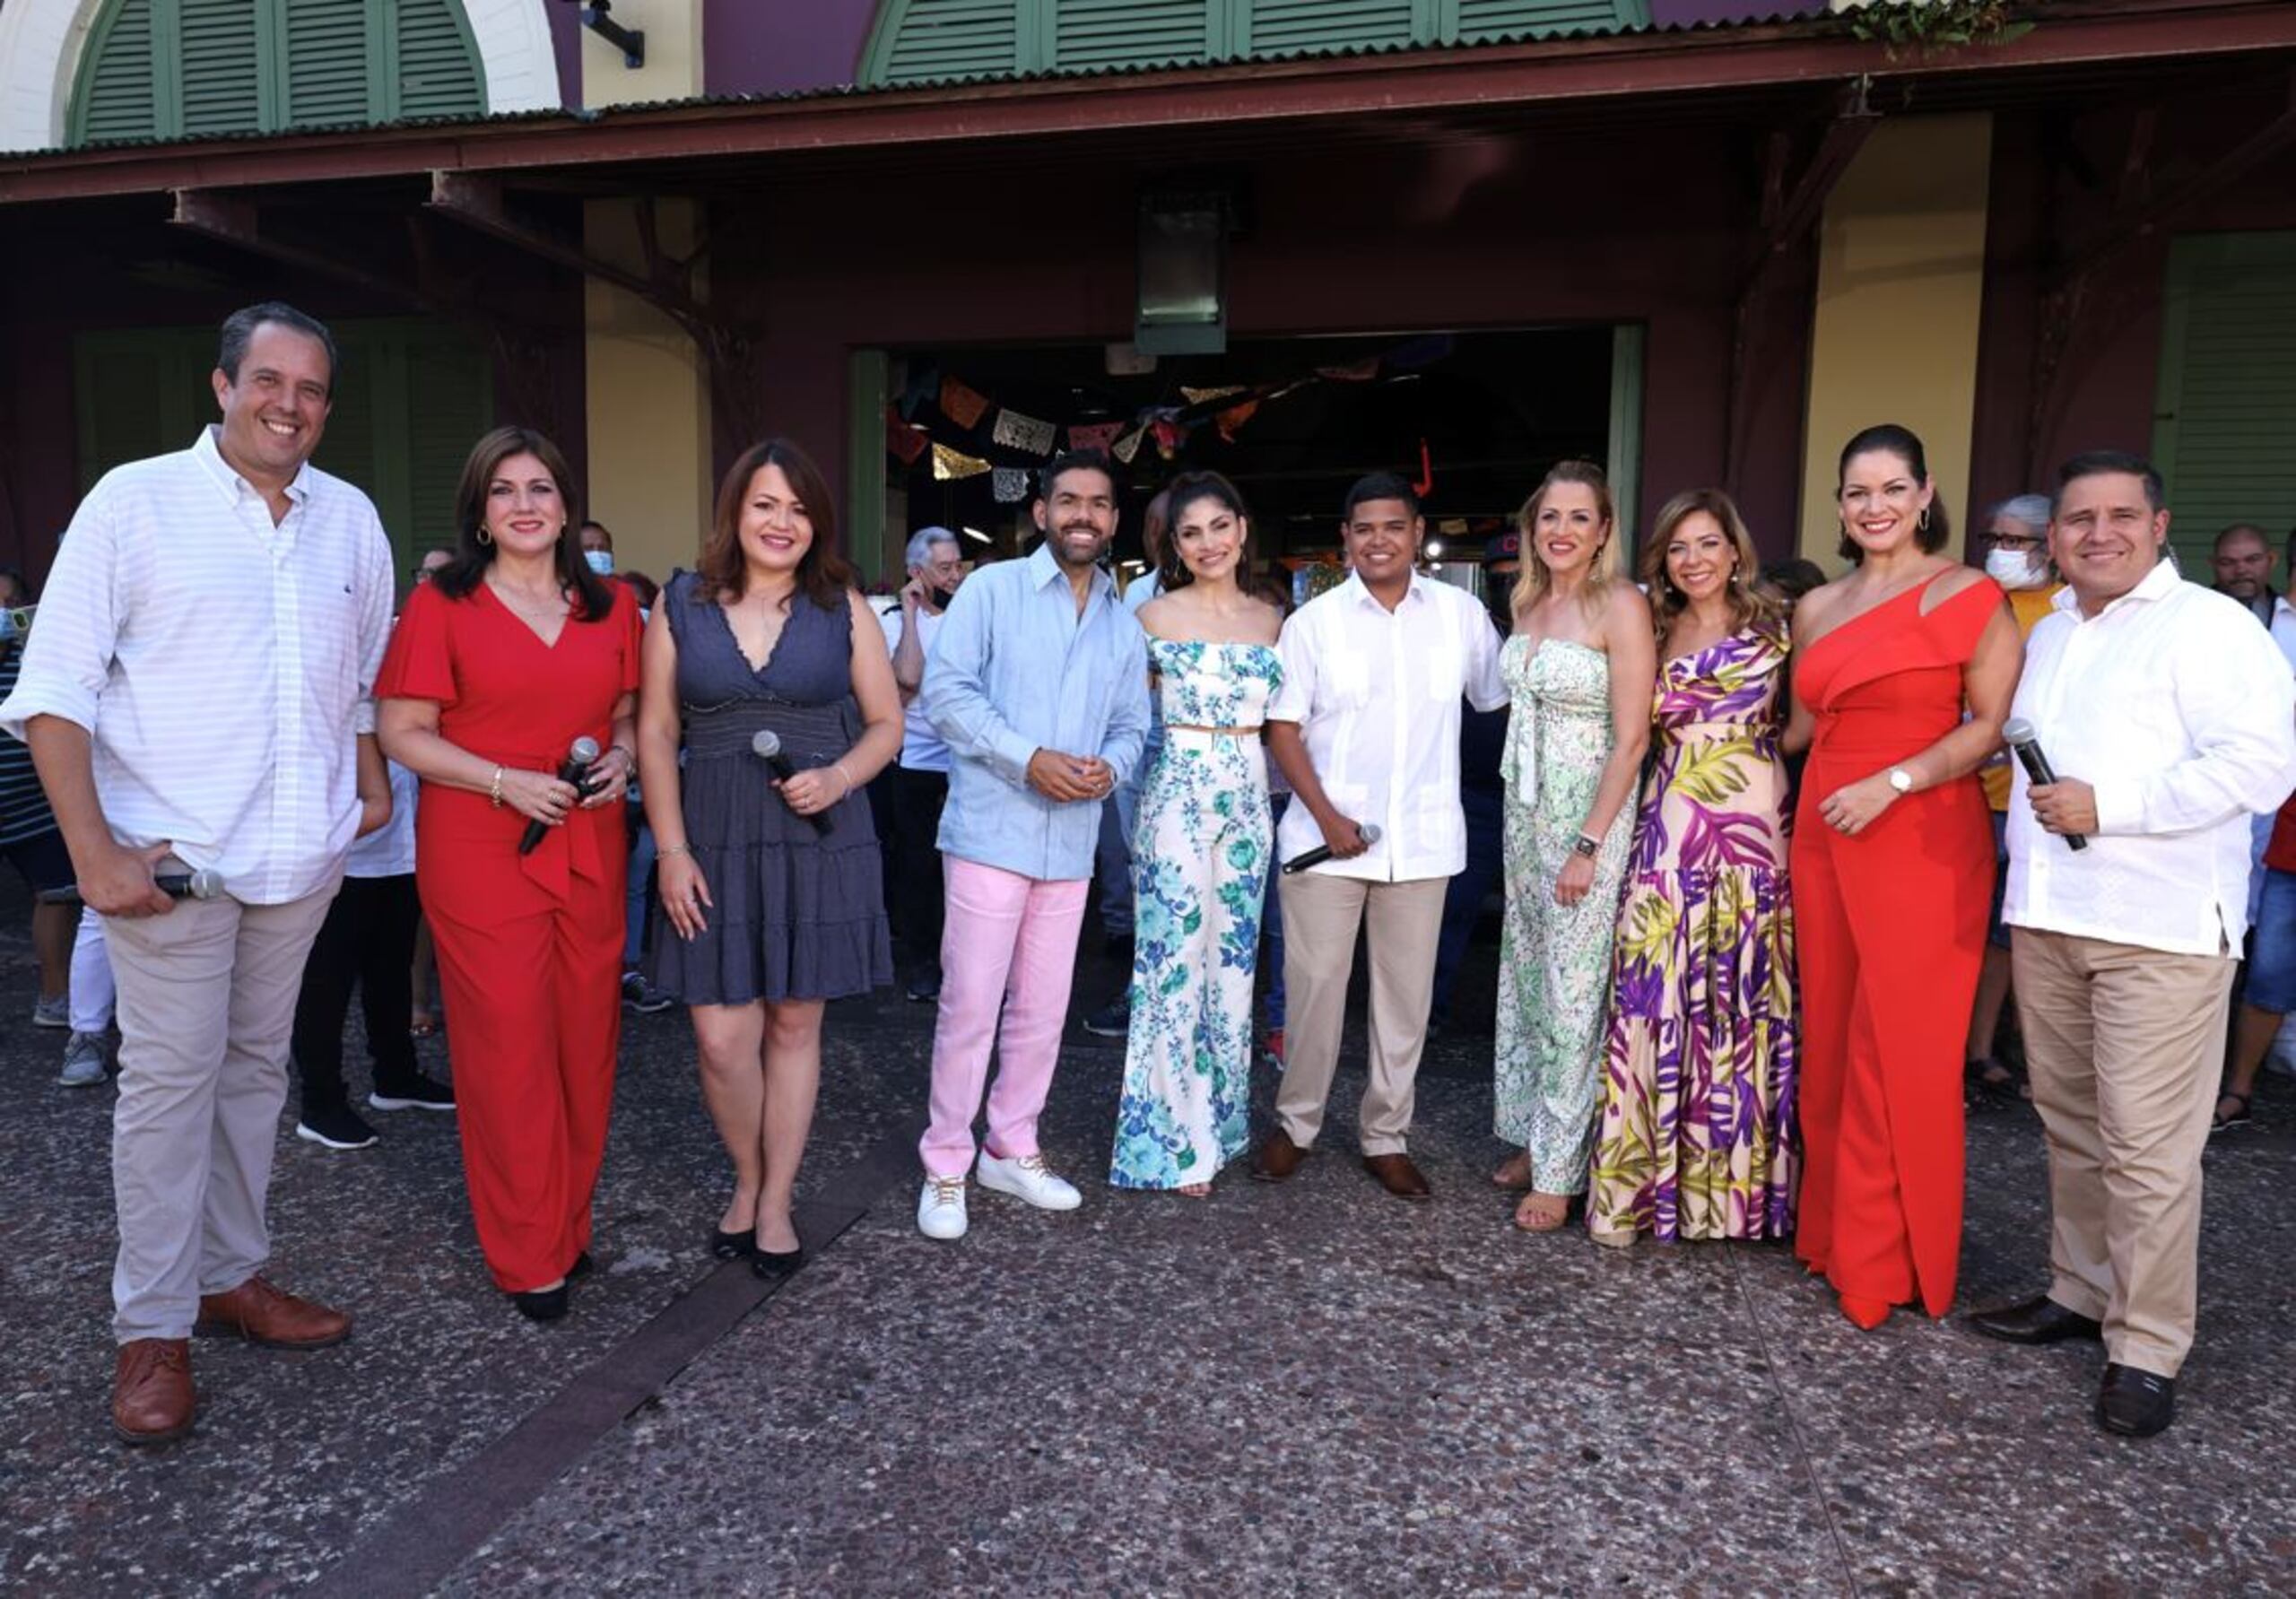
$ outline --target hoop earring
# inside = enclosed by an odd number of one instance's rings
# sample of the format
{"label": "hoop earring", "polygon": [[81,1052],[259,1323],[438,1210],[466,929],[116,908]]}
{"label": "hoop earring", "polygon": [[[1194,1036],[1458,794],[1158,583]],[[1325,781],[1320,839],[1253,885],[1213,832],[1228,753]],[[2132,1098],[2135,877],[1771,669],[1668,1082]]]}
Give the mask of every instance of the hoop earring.
{"label": "hoop earring", "polygon": [[493,542],[490,532],[483,526],[475,532],[475,541],[483,547],[491,546]]}
{"label": "hoop earring", "polygon": [[1930,518],[1930,508],[1925,506],[1919,514],[1917,524],[1917,532],[1926,532],[1928,526]]}

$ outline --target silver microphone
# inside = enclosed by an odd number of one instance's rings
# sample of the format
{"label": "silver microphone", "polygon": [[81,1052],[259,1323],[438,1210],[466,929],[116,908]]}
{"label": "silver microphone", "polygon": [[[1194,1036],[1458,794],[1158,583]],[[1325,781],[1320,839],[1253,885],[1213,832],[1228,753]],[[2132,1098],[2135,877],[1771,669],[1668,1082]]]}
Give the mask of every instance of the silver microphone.
{"label": "silver microphone", "polygon": [[[796,778],[799,770],[786,752],[777,733],[770,728],[760,730],[753,734],[751,746],[753,754],[766,764],[776,778],[785,783]],[[817,835],[827,835],[832,824],[825,812],[804,815],[804,819],[811,824]]]}

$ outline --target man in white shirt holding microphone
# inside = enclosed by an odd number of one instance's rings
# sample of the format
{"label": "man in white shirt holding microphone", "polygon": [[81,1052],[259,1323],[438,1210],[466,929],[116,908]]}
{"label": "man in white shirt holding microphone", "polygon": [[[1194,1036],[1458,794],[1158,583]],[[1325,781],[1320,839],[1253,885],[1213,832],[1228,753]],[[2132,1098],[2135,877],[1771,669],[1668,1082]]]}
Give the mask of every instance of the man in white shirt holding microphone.
{"label": "man in white shirt holding microphone", "polygon": [[[339,886],[352,837],[388,819],[388,785],[373,739],[371,691],[387,636],[394,589],[388,540],[366,495],[308,464],[322,438],[336,376],[335,345],[323,325],[275,301],[239,310],[224,322],[212,387],[222,415],[185,449],[109,471],[82,502],[60,548],[14,691],[0,708],[0,730],[26,740],[63,831],[84,903],[104,917],[123,1038],[111,1156],[120,1242],[115,1266],[113,1430],[127,1444],[161,1444],[191,1430],[196,1405],[188,1343],[195,1331],[278,1348],[317,1349],[348,1336],[351,1317],[276,1289],[262,1273],[270,1248],[265,1206],[287,1075],[289,1033],[307,954]],[[193,896],[178,902],[165,886],[187,868]]]}
{"label": "man in white shirt holding microphone", "polygon": [[[1398,478],[1379,473],[1357,482],[1343,507],[1343,537],[1352,576],[1301,608],[1284,625],[1279,645],[1284,679],[1265,715],[1268,750],[1296,795],[1276,833],[1285,937],[1286,1063],[1276,1101],[1277,1126],[1256,1152],[1251,1176],[1271,1183],[1290,1178],[1317,1139],[1334,1074],[1359,925],[1367,927],[1370,967],[1369,1079],[1360,1111],[1359,1142],[1366,1169],[1394,1196],[1425,1201],[1430,1187],[1406,1152],[1417,1069],[1425,1039],[1446,888],[1465,864],[1465,827],[1459,795],[1460,698],[1486,711],[1507,703],[1496,630],[1480,601],[1416,569],[1425,529],[1414,492]],[[1311,851],[1319,862],[1292,870]]]}
{"label": "man in white shirt holding microphone", "polygon": [[2048,1134],[2053,1219],[2050,1285],[2045,1295],[1971,1318],[1978,1331],[2020,1344],[2100,1338],[2108,1358],[2094,1413],[2100,1427],[2124,1436],[2152,1436],[2173,1421],[2174,1381],[2194,1337],[2202,1158],[2216,1095],[2231,982],[2245,929],[2252,815],[2274,811],[2296,786],[2296,680],[2266,631],[2244,623],[2239,603],[2181,580],[2164,555],[2170,519],[2160,474],[2141,457],[2104,450],[2077,456],[2062,468],[2050,534],[2051,552],[2068,586],[2031,634],[2009,730],[2021,759],[2007,820],[2010,864],[2005,910],[2033,1093]]}

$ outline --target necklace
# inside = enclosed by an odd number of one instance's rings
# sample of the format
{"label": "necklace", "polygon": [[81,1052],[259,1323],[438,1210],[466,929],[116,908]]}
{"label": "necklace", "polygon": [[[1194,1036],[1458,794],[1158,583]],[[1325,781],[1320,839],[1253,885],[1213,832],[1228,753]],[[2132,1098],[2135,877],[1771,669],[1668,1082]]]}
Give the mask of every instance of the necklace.
{"label": "necklace", "polygon": [[521,616],[533,620],[546,620],[564,614],[570,606],[562,588],[549,598],[537,601],[535,596],[523,595],[490,579],[487,586],[504,604]]}

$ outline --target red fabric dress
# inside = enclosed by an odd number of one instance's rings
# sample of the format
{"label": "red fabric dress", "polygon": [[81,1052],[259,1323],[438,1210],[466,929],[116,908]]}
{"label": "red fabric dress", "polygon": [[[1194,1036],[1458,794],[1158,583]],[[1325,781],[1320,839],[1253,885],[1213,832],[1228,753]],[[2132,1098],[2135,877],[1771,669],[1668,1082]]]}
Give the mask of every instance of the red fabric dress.
{"label": "red fabric dress", "polygon": [[[517,854],[528,819],[478,793],[422,783],[417,821],[417,883],[437,949],[467,1183],[480,1242],[496,1284],[509,1292],[532,1290],[562,1276],[591,1238],[590,1203],[606,1135],[619,1037],[627,844],[621,806],[576,811],[529,856]],[[578,736],[608,743],[614,703],[639,683],[639,626],[634,595],[615,584],[613,610],[599,622],[569,618],[554,644],[547,645],[483,583],[458,601],[425,584],[415,588],[395,630],[376,697],[438,702],[440,735],[465,751],[509,768],[555,771]]]}
{"label": "red fabric dress", "polygon": [[1954,1298],[1963,1199],[1963,1047],[1984,950],[1995,861],[1987,804],[1974,774],[1897,800],[1861,834],[1847,838],[1824,823],[1817,806],[1834,791],[1912,758],[1955,728],[1964,713],[1963,671],[2004,595],[1987,578],[1921,613],[1926,584],[1884,602],[1798,651],[1793,690],[1817,717],[1790,855],[1803,1011],[1799,1114],[1805,1152],[1796,1252],[1841,1292],[1894,1304],[1919,1301],[1932,1317],[1944,1317]]}

